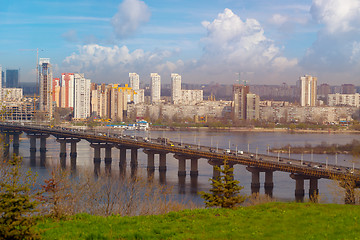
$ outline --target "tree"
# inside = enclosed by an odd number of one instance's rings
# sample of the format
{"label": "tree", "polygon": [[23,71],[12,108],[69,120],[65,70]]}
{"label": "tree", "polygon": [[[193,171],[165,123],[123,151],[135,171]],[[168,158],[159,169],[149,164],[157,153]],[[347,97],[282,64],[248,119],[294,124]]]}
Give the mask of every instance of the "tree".
{"label": "tree", "polygon": [[21,158],[15,156],[7,162],[3,162],[0,171],[0,233],[1,239],[38,239],[39,235],[34,231],[33,227],[36,223],[33,217],[36,207],[38,203],[35,199],[37,194],[32,192],[31,187],[35,184],[36,176],[30,171],[25,173],[21,172]]}
{"label": "tree", "polygon": [[233,168],[229,166],[225,158],[223,168],[216,166],[215,165],[215,169],[220,172],[220,176],[215,179],[210,179],[212,187],[210,190],[211,193],[200,192],[201,196],[205,201],[206,207],[214,207],[229,208],[233,208],[241,203],[245,201],[246,197],[239,194],[243,187],[238,185],[239,181],[233,179]]}

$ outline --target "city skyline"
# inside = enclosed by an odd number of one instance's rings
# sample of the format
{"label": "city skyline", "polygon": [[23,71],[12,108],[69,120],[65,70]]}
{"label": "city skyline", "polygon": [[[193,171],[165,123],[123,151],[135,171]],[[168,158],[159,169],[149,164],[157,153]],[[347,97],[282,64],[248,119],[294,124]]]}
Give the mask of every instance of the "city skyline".
{"label": "city skyline", "polygon": [[170,73],[176,72],[182,75],[183,83],[211,83],[232,84],[239,80],[245,80],[251,84],[278,84],[285,82],[293,86],[299,77],[307,74],[318,77],[319,83],[340,84],[348,83],[358,85],[359,81],[360,47],[359,36],[360,24],[360,4],[359,0],[303,1],[252,1],[204,1],[151,1],[129,0],[120,1],[108,0],[103,2],[78,0],[72,1],[29,1],[21,0],[4,2],[0,11],[0,62],[3,69],[21,69],[21,82],[36,81],[36,49],[39,48],[39,58],[50,58],[53,66],[54,77],[60,77],[62,72],[74,72],[83,73],[94,82],[117,83],[127,83],[129,71],[140,74],[140,82],[150,83],[149,73],[158,72],[164,83],[171,83]]}

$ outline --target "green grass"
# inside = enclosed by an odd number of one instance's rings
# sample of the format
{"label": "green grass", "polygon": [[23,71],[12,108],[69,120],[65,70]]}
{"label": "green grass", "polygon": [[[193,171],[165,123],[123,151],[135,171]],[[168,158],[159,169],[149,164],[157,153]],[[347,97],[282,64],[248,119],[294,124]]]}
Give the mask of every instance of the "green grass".
{"label": "green grass", "polygon": [[360,207],[347,205],[298,203],[269,203],[261,205],[241,208],[236,210],[220,209],[208,209],[188,210],[155,216],[123,217],[118,216],[102,217],[83,214],[74,216],[69,221],[58,221],[47,219],[39,221],[37,228],[44,231],[42,235],[44,239],[360,239]]}

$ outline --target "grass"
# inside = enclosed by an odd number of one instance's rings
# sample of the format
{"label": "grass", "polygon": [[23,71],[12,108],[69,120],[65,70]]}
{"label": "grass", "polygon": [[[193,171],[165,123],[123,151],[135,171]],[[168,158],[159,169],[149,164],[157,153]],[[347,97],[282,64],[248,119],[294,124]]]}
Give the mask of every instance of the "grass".
{"label": "grass", "polygon": [[39,220],[37,227],[42,233],[43,239],[360,239],[360,206],[325,204],[295,203],[269,203],[260,205],[240,208],[236,210],[222,209],[206,209],[188,210],[160,215],[155,215],[132,217],[123,217],[119,216],[101,217],[84,214],[76,215],[67,220],[58,221],[50,219]]}

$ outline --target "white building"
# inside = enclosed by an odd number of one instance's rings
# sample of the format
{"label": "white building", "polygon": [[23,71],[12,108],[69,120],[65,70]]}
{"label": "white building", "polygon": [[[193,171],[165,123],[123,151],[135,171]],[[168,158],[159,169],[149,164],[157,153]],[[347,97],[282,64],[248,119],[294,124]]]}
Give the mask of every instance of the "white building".
{"label": "white building", "polygon": [[300,98],[301,106],[316,106],[317,96],[317,78],[309,75],[305,75],[305,76],[299,78],[301,85],[301,96]]}
{"label": "white building", "polygon": [[139,75],[136,73],[129,73],[129,87],[133,88],[135,90],[140,89],[139,80]]}
{"label": "white building", "polygon": [[151,80],[151,103],[156,103],[160,102],[161,98],[161,78],[159,74],[157,73],[152,73],[150,74]]}
{"label": "white building", "polygon": [[137,104],[142,103],[146,100],[145,99],[144,93],[145,93],[144,89],[134,89],[134,104]]}
{"label": "white building", "polygon": [[181,83],[181,75],[174,73],[172,73],[171,76],[171,90],[172,88],[171,95],[171,99],[173,104],[179,104],[181,100],[182,96]]}
{"label": "white building", "polygon": [[75,89],[74,100],[74,118],[79,119],[85,119],[90,116],[90,93],[91,83],[90,79],[86,79],[83,74],[75,73],[74,76]]}
{"label": "white building", "polygon": [[183,105],[194,105],[198,103],[203,101],[203,90],[181,90],[181,99],[179,102]]}
{"label": "white building", "polygon": [[52,115],[52,100],[51,96],[52,88],[52,78],[53,80],[52,71],[52,67],[50,63],[50,59],[48,58],[40,58],[39,63],[39,72],[40,92],[40,101],[39,105],[40,111],[43,111],[50,115],[48,116],[51,117]]}
{"label": "white building", "polygon": [[334,94],[328,94],[328,105],[331,106],[343,106],[360,107],[360,95],[359,93],[351,94],[341,94],[338,93]]}

